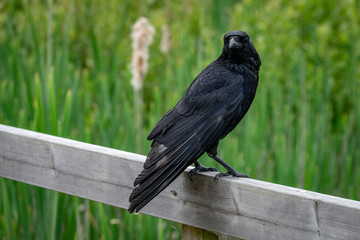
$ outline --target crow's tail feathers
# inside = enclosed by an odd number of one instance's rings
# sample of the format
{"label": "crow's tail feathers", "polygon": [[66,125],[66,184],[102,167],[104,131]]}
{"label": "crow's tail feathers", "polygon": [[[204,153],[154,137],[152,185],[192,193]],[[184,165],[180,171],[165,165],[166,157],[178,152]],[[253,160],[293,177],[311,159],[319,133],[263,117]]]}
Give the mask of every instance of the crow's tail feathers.
{"label": "crow's tail feathers", "polygon": [[129,198],[130,205],[128,211],[131,213],[135,211],[137,212],[155,197],[181,174],[184,170],[204,153],[204,150],[198,142],[197,134],[195,133],[189,137],[180,145],[175,144],[168,147],[166,147],[156,141],[153,141],[152,148],[144,165],[144,169],[135,180],[134,185],[136,187],[131,194]]}
{"label": "crow's tail feathers", "polygon": [[161,125],[169,126],[176,125],[176,127],[169,127],[166,131],[158,130],[164,128],[155,128],[147,139],[154,139],[151,150],[144,164],[144,169],[134,181],[135,188],[129,198],[130,205],[128,210],[131,214],[134,211],[138,212],[142,208],[155,197],[181,174],[187,167],[193,163],[211,147],[218,144],[216,140],[220,138],[221,128],[223,119],[217,116],[205,117],[201,115],[196,115],[190,120],[185,117],[178,116],[176,123],[171,122],[173,118],[171,114],[165,116],[161,121]]}

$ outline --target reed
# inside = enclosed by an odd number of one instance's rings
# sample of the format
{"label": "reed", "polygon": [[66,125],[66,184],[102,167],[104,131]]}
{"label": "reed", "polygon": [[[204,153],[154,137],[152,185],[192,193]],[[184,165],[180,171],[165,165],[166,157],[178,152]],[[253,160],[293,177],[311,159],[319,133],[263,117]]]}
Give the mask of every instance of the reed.
{"label": "reed", "polygon": [[132,75],[131,84],[134,90],[134,108],[136,113],[135,118],[137,133],[136,138],[137,152],[141,154],[142,144],[142,129],[143,95],[143,86],[145,77],[148,69],[148,65],[149,53],[148,49],[153,40],[153,36],[155,33],[155,29],[149,22],[146,18],[142,17],[137,20],[133,26],[131,36],[132,40],[133,56],[132,55],[131,69]]}

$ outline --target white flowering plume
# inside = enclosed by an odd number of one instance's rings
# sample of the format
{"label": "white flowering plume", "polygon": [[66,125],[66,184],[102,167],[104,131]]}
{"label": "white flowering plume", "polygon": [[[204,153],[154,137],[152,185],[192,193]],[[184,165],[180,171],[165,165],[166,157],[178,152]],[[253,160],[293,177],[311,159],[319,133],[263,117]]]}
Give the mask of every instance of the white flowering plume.
{"label": "white flowering plume", "polygon": [[162,37],[161,42],[160,49],[162,53],[168,53],[170,49],[171,45],[171,38],[170,29],[168,25],[166,24],[162,26]]}
{"label": "white flowering plume", "polygon": [[132,76],[131,83],[135,91],[139,91],[143,86],[144,78],[147,72],[149,55],[148,48],[151,43],[152,43],[155,32],[154,28],[145,17],[140,17],[133,26],[131,35],[132,41],[133,55],[131,64],[131,68]]}

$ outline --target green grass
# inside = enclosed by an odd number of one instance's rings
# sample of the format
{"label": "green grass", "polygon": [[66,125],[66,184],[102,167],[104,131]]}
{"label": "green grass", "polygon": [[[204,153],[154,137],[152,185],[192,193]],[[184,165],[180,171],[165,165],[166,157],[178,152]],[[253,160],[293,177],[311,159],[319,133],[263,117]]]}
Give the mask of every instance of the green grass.
{"label": "green grass", "polygon": [[[360,84],[358,67],[360,62],[358,1],[327,2],[323,1],[301,1],[291,4],[287,1],[223,1],[209,0],[202,2],[187,0],[176,3],[168,1],[97,1],[93,0],[35,1],[8,0],[0,3],[0,123],[133,152],[137,149],[133,90],[130,83],[131,40],[130,36],[131,26],[139,16],[146,16],[158,31],[150,48],[149,71],[145,80],[141,153],[146,154],[151,145],[145,138],[154,124],[179,100],[194,77],[220,54],[223,34],[230,30],[239,29],[249,33],[262,59],[258,92],[249,112],[240,124],[219,146],[219,154],[237,169],[249,174],[254,178],[329,194],[360,200]],[[144,215],[130,215],[124,210],[0,178],[0,239],[180,239],[181,225]],[[172,35],[172,50],[167,54],[160,53],[161,26],[169,23]],[[206,156],[201,161],[206,165],[220,167]]]}

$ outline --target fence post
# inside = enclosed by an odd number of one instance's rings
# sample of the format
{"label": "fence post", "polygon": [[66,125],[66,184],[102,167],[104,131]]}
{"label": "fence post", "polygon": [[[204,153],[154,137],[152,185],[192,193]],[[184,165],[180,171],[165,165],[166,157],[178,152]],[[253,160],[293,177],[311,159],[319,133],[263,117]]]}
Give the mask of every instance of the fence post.
{"label": "fence post", "polygon": [[223,234],[213,232],[187,225],[183,224],[182,227],[182,239],[185,240],[242,240],[242,239]]}

